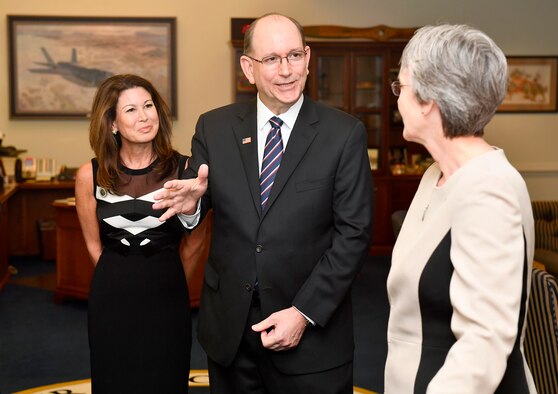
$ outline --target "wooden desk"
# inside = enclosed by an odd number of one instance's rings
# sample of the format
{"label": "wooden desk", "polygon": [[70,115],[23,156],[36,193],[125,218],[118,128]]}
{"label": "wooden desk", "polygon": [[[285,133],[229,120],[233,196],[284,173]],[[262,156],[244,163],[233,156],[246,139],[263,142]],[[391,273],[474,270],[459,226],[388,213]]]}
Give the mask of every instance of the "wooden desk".
{"label": "wooden desk", "polygon": [[0,290],[4,287],[10,277],[9,269],[9,255],[39,255],[40,251],[39,242],[39,234],[37,224],[40,220],[53,220],[56,215],[51,203],[56,199],[74,195],[74,182],[25,182],[23,183],[6,185],[0,192]]}
{"label": "wooden desk", "polygon": [[57,245],[56,268],[56,279],[55,302],[61,302],[67,297],[71,297],[81,299],[87,299],[91,280],[94,270],[94,266],[89,258],[85,243],[76,212],[75,205],[67,203],[63,200],[57,200],[52,204],[56,211],[56,241]]}
{"label": "wooden desk", "polygon": [[74,195],[74,182],[39,182],[27,181],[16,185],[17,191],[14,196],[10,199],[9,222],[11,227],[9,237],[9,245],[8,254],[20,256],[27,255],[40,255],[39,232],[37,226],[38,222],[44,220],[54,220],[56,213],[52,205],[53,201],[57,199],[63,199]]}
{"label": "wooden desk", "polygon": [[[94,268],[87,251],[74,204],[70,203],[66,200],[57,200],[52,204],[56,212],[57,236],[57,247],[56,270],[57,276],[55,296],[55,302],[61,302],[68,297],[83,299],[87,299]],[[190,234],[185,236],[181,244],[180,253],[188,282],[191,307],[197,307],[199,303],[203,281],[204,266],[209,254],[209,247],[212,219],[209,214],[200,225]]]}
{"label": "wooden desk", "polygon": [[9,223],[9,204],[16,191],[16,186],[5,186],[0,193],[0,289],[2,289],[10,279],[9,264],[9,254],[8,249],[9,235],[12,230]]}

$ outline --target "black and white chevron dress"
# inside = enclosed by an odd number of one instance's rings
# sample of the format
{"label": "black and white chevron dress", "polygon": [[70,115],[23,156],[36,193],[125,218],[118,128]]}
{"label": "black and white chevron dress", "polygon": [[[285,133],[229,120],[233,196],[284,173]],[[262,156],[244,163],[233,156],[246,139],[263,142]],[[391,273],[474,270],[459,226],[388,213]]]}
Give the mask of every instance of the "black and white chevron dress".
{"label": "black and white chevron dress", "polygon": [[181,157],[178,171],[170,177],[159,181],[153,170],[156,162],[144,169],[134,170],[124,168],[123,186],[119,188],[119,195],[111,194],[96,184],[97,161],[93,158],[94,191],[97,202],[97,213],[103,250],[95,270],[89,296],[89,339],[91,355],[92,387],[94,394],[111,393],[187,393],[191,340],[191,322],[187,285],[178,250],[184,229],[178,218],[174,217],[161,224],[158,219],[163,211],[154,211],[151,207],[154,202],[153,195],[167,180],[180,176],[185,164],[186,157]]}

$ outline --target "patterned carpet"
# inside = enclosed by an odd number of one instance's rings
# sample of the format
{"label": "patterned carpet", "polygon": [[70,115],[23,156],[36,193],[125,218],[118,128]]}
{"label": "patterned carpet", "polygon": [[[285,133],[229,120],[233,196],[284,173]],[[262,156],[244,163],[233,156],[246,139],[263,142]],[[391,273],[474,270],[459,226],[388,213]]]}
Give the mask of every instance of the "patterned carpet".
{"label": "patterned carpet", "polygon": [[[39,387],[17,392],[13,394],[43,394],[62,393],[85,394],[91,394],[91,383],[89,378],[84,380],[80,380]],[[191,394],[204,394],[209,393],[209,382],[207,370],[192,370],[190,372],[189,385]],[[353,394],[377,394],[374,392],[356,387],[354,387]]]}
{"label": "patterned carpet", "polygon": [[[70,299],[61,304],[55,303],[53,291],[56,285],[55,264],[51,261],[47,262],[34,258],[10,258],[15,270],[9,283],[0,293],[0,394],[15,393],[49,394],[56,393],[87,394],[91,392],[90,386],[89,355],[87,339],[87,302]],[[385,283],[390,259],[376,256],[369,259],[356,279],[353,289],[355,332],[354,393],[370,394],[383,391],[383,369],[387,348],[385,333],[387,325],[388,307]],[[207,359],[194,334],[191,358],[191,365],[196,374],[192,379],[191,394],[209,393],[207,383]],[[192,314],[194,328],[197,321],[197,309],[193,309]],[[196,381],[199,386],[192,386]]]}

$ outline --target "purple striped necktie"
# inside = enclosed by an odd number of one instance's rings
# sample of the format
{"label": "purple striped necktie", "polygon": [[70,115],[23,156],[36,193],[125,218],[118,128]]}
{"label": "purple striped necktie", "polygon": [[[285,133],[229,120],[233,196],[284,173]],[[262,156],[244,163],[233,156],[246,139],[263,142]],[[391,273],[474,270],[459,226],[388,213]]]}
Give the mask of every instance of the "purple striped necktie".
{"label": "purple striped necktie", "polygon": [[261,209],[263,210],[268,200],[274,181],[275,177],[280,165],[283,152],[283,144],[280,129],[283,123],[283,121],[277,117],[271,117],[270,122],[272,127],[267,136],[264,150],[264,154],[262,162],[260,177]]}

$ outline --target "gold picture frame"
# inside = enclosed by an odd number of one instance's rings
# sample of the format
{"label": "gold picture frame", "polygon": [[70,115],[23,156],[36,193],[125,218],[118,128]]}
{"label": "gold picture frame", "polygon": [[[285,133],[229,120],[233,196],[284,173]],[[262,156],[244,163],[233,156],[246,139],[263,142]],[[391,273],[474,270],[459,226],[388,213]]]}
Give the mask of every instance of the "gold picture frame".
{"label": "gold picture frame", "polygon": [[498,108],[497,112],[557,112],[557,80],[558,58],[549,56],[534,57],[520,56],[508,56],[508,92],[503,102]]}
{"label": "gold picture frame", "polygon": [[172,117],[176,117],[176,17],[76,17],[8,15],[10,96],[10,118],[83,118],[88,116],[97,86],[110,75],[125,73],[136,74],[149,80],[156,88],[170,108]]}

